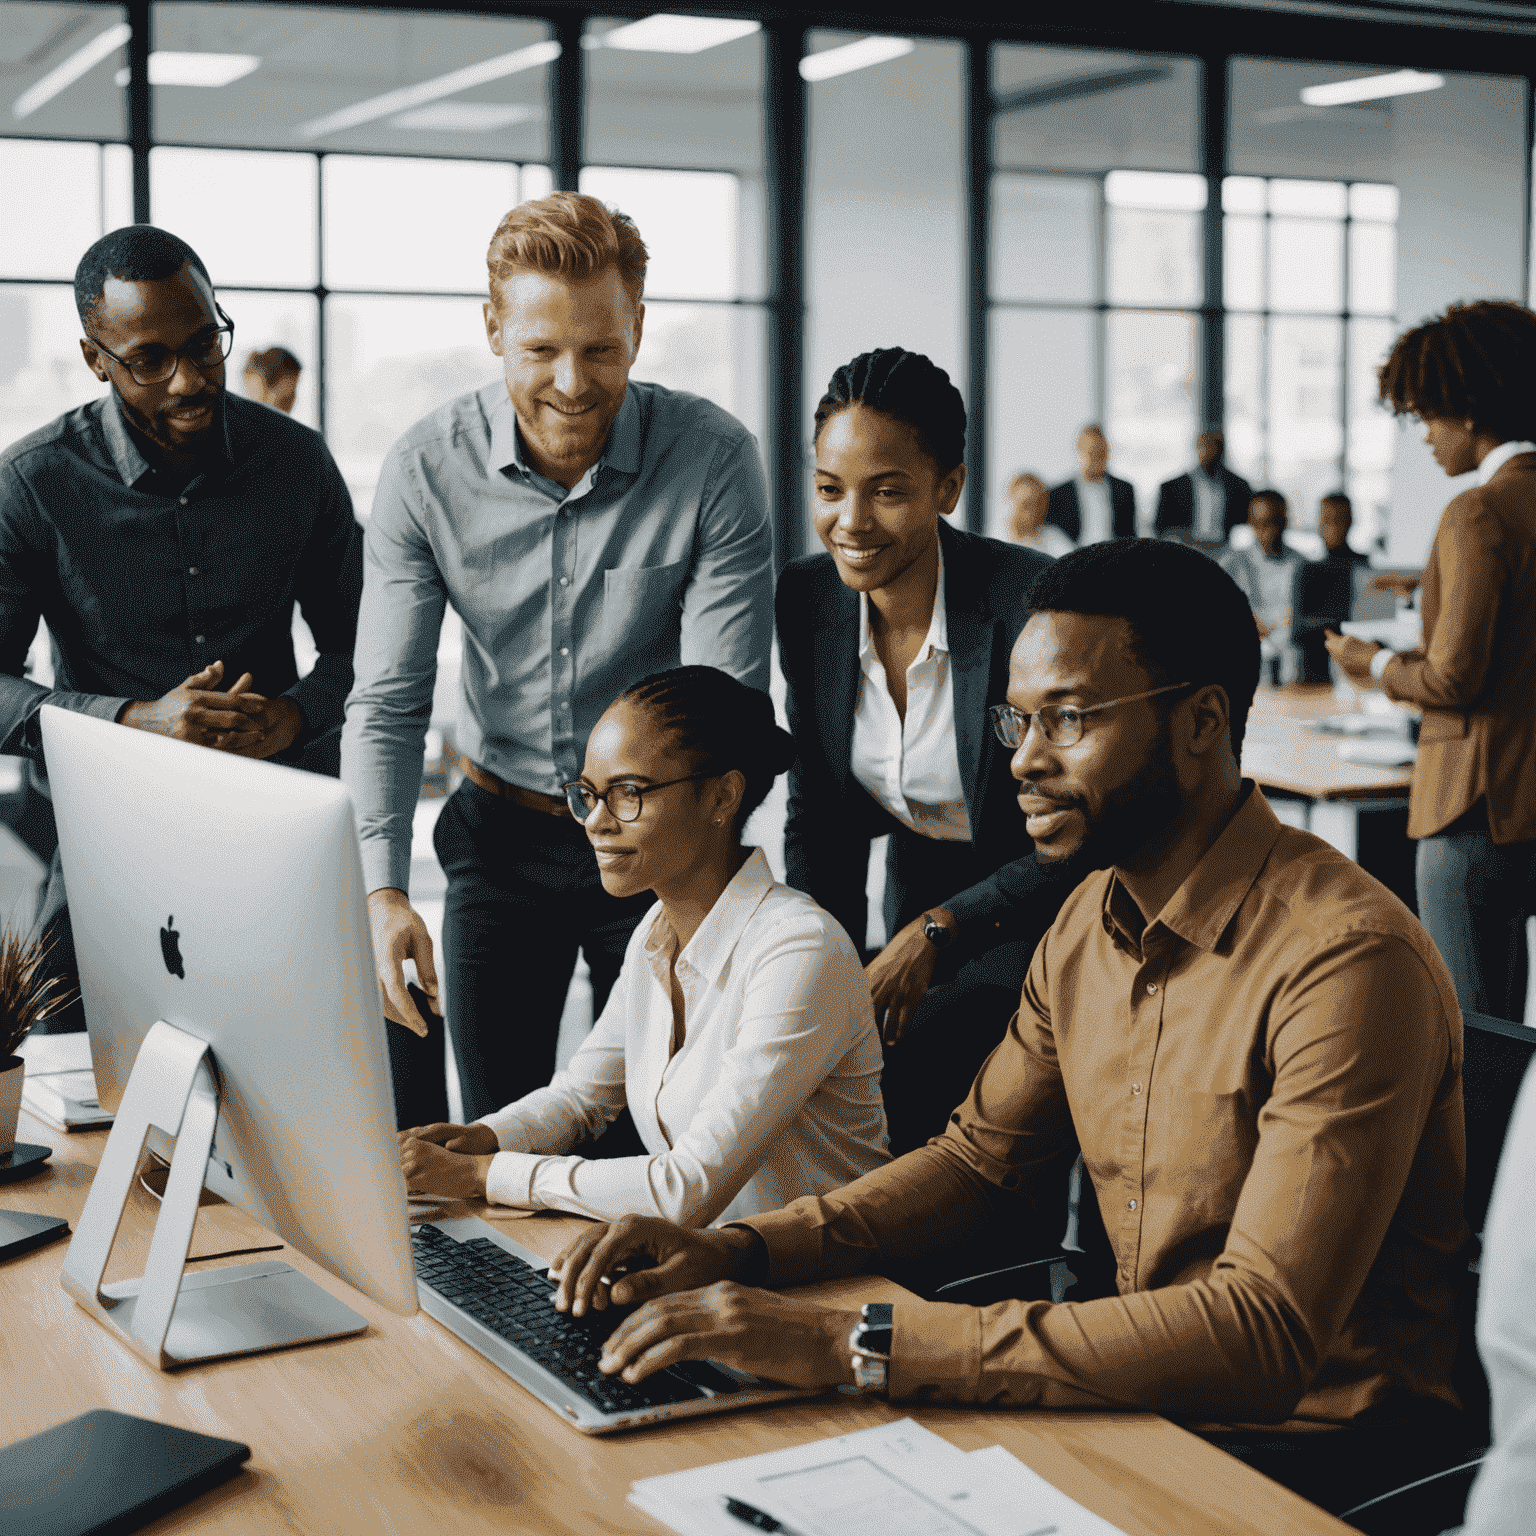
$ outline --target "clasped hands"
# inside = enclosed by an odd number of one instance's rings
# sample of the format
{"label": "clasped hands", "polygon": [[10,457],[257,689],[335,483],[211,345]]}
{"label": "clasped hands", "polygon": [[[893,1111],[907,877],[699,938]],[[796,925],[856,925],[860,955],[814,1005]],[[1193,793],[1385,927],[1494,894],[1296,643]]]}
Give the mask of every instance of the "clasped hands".
{"label": "clasped hands", "polygon": [[234,754],[258,759],[270,757],[292,745],[304,723],[301,709],[289,696],[270,699],[252,692],[253,678],[247,671],[228,690],[218,690],[224,671],[223,661],[214,661],[155,701],[129,703],[118,719],[124,725]]}
{"label": "clasped hands", "polygon": [[435,1123],[398,1132],[398,1142],[404,1176],[409,1193],[458,1200],[484,1198],[490,1166],[499,1148],[497,1136],[489,1126],[479,1123],[467,1126],[445,1123]]}
{"label": "clasped hands", "polygon": [[549,1275],[558,1282],[554,1305],[574,1315],[643,1303],[607,1338],[599,1369],[633,1384],[679,1361],[713,1359],[783,1385],[813,1388],[847,1383],[852,1379],[848,1339],[860,1314],[789,1299],[737,1281],[761,1250],[761,1239],[748,1228],[686,1229],[659,1218],[628,1216],[614,1223],[599,1223],[583,1230],[552,1262]]}

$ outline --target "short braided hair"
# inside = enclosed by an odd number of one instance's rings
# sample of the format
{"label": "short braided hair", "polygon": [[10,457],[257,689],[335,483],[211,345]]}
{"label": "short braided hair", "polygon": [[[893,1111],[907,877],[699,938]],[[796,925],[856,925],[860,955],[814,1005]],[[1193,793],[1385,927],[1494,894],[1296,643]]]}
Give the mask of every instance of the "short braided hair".
{"label": "short braided hair", "polygon": [[885,348],[862,354],[836,370],[816,410],[813,441],[817,440],[825,423],[850,405],[859,404],[909,425],[944,476],[964,461],[967,418],[963,399],[945,371],[923,355],[896,348]]}
{"label": "short braided hair", "polygon": [[657,724],[696,765],[696,771],[713,775],[739,770],[747,781],[732,831],[737,833],[766,797],[776,777],[788,770],[796,755],[795,739],[777,724],[773,704],[767,692],[745,684],[719,669],[705,665],[687,665],[648,675],[625,690],[618,698],[647,710]]}
{"label": "short braided hair", "polygon": [[500,304],[500,286],[522,269],[582,282],[613,267],[636,306],[642,301],[649,253],[632,218],[586,194],[559,192],[517,205],[503,217],[489,245],[487,257],[490,298]]}
{"label": "short braided hair", "polygon": [[1380,399],[1397,414],[1471,421],[1476,431],[1507,441],[1536,438],[1536,315],[1524,305],[1504,300],[1451,305],[1443,314],[1399,336],[1379,374]]}
{"label": "short braided hair", "polygon": [[74,278],[75,301],[82,324],[88,322],[103,293],[105,281],[109,278],[132,282],[155,281],[173,276],[188,265],[213,286],[204,262],[187,243],[169,232],[148,224],[127,225],[105,235],[91,245],[78,263]]}

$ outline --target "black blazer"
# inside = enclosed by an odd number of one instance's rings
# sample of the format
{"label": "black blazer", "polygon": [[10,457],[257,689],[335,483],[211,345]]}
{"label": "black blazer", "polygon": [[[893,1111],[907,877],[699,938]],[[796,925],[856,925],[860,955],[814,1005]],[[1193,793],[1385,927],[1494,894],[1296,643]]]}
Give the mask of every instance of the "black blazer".
{"label": "black blazer", "polygon": [[[779,577],[776,595],[777,638],[787,687],[787,712],[799,754],[790,771],[785,842],[786,879],[829,911],[862,949],[867,917],[867,876],[870,839],[900,827],[853,776],[851,761],[853,726],[860,681],[858,596],[840,581],[831,555],[820,553],[789,562]],[[974,847],[994,873],[950,899],[923,898],[947,907],[960,923],[962,940],[973,940],[1013,914],[1030,918],[1043,900],[1058,905],[1077,880],[1037,864],[1009,769],[1010,753],[996,741],[985,711],[1005,698],[1011,649],[1029,614],[1024,595],[1035,577],[1053,562],[1044,554],[953,528],[941,518],[938,528],[945,566],[945,600],[959,767]]]}
{"label": "black blazer", "polygon": [[[1160,535],[1172,529],[1193,529],[1195,502],[1192,474],[1187,473],[1163,483],[1160,488],[1153,530]],[[1235,527],[1246,522],[1252,491],[1248,481],[1222,465],[1220,477],[1225,494],[1223,529],[1227,535]]]}
{"label": "black blazer", "polygon": [[[1075,479],[1050,489],[1047,521],[1058,527],[1076,542],[1081,537],[1081,516]],[[1106,474],[1110,490],[1113,538],[1135,537],[1135,492],[1130,482]]]}

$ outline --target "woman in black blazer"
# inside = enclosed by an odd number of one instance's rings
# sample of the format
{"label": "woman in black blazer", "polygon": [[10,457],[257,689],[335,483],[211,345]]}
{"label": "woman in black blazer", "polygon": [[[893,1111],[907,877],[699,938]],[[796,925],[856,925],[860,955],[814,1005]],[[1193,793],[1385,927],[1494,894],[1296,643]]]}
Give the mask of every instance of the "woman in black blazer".
{"label": "woman in black blazer", "polygon": [[1008,753],[994,741],[985,711],[1005,696],[1010,651],[1029,614],[1024,594],[1050,557],[955,529],[942,519],[956,507],[964,482],[965,407],[945,372],[920,355],[884,348],[839,368],[816,412],[815,528],[828,552],[789,562],[778,581],[777,633],[798,757],[791,771],[785,849],[788,883],[809,893],[863,944],[870,841],[887,833],[891,839],[884,903],[888,942],[867,968],[887,1050],[883,1082],[894,1153],[935,1136],[1008,1026],[1033,949],[1080,874],[1038,865],[1016,800]]}

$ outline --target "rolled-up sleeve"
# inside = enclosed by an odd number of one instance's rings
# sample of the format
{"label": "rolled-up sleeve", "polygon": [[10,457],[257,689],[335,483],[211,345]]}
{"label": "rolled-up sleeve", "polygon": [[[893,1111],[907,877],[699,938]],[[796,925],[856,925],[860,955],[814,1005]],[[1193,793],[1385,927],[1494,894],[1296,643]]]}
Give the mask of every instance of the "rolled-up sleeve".
{"label": "rolled-up sleeve", "polygon": [[748,685],[766,690],[769,686],[773,629],[773,550],[764,473],[755,443],[746,435],[721,443],[700,514],[700,542],[690,579],[682,597],[681,660],[684,665],[710,665],[725,671]]}
{"label": "rolled-up sleeve", "polygon": [[355,676],[342,737],[342,775],[356,806],[365,887],[369,892],[386,887],[408,890],[413,812],[420,792],[425,734],[430,723],[439,641],[448,590],[419,517],[409,471],[398,452],[386,460],[364,542],[364,575],[354,662]]}

